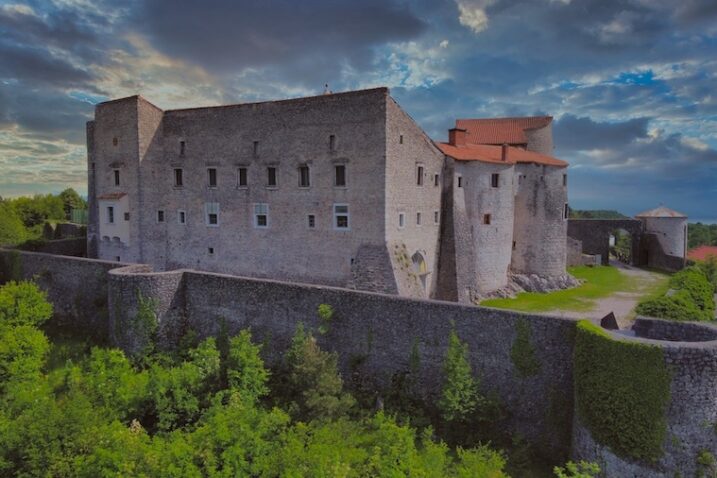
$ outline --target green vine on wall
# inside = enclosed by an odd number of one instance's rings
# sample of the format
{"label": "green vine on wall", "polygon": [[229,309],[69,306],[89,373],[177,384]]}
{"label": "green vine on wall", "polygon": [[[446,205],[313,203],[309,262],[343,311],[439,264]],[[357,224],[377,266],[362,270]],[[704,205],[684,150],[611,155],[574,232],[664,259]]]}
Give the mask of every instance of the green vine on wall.
{"label": "green vine on wall", "polygon": [[662,446],[667,430],[665,413],[669,402],[671,377],[664,360],[663,351],[658,347],[641,343],[614,339],[600,327],[588,321],[580,321],[577,325],[577,330],[574,354],[574,373],[576,401],[579,417],[597,442],[610,448],[621,457],[648,462],[657,461],[663,454]]}
{"label": "green vine on wall", "polygon": [[537,357],[535,350],[531,342],[531,332],[530,325],[526,319],[520,318],[516,324],[516,338],[511,349],[511,359],[517,371],[519,376],[524,378],[538,374],[540,370],[540,362]]}
{"label": "green vine on wall", "polygon": [[157,299],[150,297],[144,297],[141,292],[137,289],[137,312],[133,318],[131,330],[134,335],[139,346],[136,355],[143,357],[150,353],[154,346],[158,324],[156,309],[157,307]]}

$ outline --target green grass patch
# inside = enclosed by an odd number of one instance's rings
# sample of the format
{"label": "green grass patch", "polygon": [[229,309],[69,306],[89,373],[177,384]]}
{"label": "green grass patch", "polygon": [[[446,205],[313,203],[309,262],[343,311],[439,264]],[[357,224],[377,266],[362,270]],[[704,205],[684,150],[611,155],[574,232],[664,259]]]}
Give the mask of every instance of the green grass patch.
{"label": "green grass patch", "polygon": [[529,312],[544,312],[554,310],[589,311],[594,307],[596,299],[600,299],[611,295],[616,292],[635,292],[640,291],[642,281],[622,273],[619,269],[608,266],[599,266],[593,267],[580,266],[567,269],[569,273],[583,281],[583,284],[575,288],[547,293],[526,292],[518,294],[516,298],[496,299],[491,299],[480,302],[483,306]]}

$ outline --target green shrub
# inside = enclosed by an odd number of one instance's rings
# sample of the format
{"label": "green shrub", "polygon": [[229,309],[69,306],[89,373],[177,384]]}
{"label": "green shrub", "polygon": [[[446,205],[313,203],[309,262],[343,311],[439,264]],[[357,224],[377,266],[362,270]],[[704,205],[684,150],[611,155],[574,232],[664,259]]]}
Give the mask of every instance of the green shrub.
{"label": "green shrub", "polygon": [[577,325],[574,361],[575,396],[579,417],[597,442],[610,448],[617,454],[625,458],[651,462],[660,458],[663,452],[662,446],[666,433],[665,411],[668,404],[671,379],[660,348],[642,343],[612,339],[602,328],[588,321],[580,321]]}
{"label": "green shrub", "polygon": [[317,313],[319,317],[320,321],[319,325],[318,330],[321,335],[325,335],[329,331],[329,327],[331,322],[334,317],[335,310],[331,305],[327,304],[320,304],[317,309]]}
{"label": "green shrub", "polygon": [[52,315],[53,309],[51,304],[47,300],[46,293],[38,288],[34,283],[26,281],[18,282],[11,281],[0,287],[0,326],[17,326],[24,325],[37,326],[48,320]]}
{"label": "green shrub", "polygon": [[557,478],[594,478],[598,476],[600,472],[600,468],[598,464],[584,461],[577,462],[579,463],[571,462],[567,462],[564,467],[554,467],[554,473]]}
{"label": "green shrub", "polygon": [[516,327],[516,338],[511,349],[511,359],[517,371],[519,376],[524,378],[535,375],[540,372],[540,363],[536,355],[535,350],[530,340],[531,332],[530,325],[527,320],[522,318],[517,320]]}
{"label": "green shrub", "polygon": [[468,345],[462,342],[455,331],[451,329],[448,347],[443,365],[444,381],[442,392],[438,405],[442,418],[449,422],[463,421],[472,416],[476,411],[479,403],[478,382],[473,376],[471,367],[468,358]]}
{"label": "green shrub", "polygon": [[642,315],[678,321],[709,321],[714,320],[715,307],[714,298],[714,288],[701,268],[697,266],[691,266],[673,275],[670,280],[669,287],[673,291],[671,295],[647,300],[638,304],[636,311]]}

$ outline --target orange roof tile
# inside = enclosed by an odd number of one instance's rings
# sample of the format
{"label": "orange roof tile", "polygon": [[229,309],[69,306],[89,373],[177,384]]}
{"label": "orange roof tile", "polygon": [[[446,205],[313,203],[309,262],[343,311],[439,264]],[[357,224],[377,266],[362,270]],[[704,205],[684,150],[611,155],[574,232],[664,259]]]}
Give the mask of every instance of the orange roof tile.
{"label": "orange roof tile", "polygon": [[454,146],[447,143],[436,143],[437,147],[446,155],[460,161],[478,161],[490,163],[508,164],[523,163],[532,163],[560,167],[567,167],[568,163],[553,157],[514,147],[508,147],[507,161],[502,161],[502,146],[470,144],[462,146]]}
{"label": "orange roof tile", "polygon": [[495,118],[481,119],[460,119],[456,120],[456,128],[467,129],[467,141],[471,143],[500,145],[505,143],[513,145],[520,144],[527,144],[528,140],[524,130],[541,128],[550,124],[553,118],[549,116],[534,117]]}
{"label": "orange roof tile", "polygon": [[710,256],[717,258],[717,246],[709,246],[703,245],[690,250],[687,254],[688,259],[695,261],[702,261],[706,260]]}
{"label": "orange roof tile", "polygon": [[106,194],[101,195],[97,198],[100,200],[115,200],[120,199],[125,196],[126,196],[126,193],[108,193]]}

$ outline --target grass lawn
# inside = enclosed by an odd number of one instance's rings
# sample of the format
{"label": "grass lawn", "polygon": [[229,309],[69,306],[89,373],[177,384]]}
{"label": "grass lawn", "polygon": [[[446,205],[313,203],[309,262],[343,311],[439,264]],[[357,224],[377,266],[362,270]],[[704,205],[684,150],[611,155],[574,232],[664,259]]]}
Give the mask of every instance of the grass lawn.
{"label": "grass lawn", "polygon": [[484,306],[528,312],[544,312],[553,310],[588,311],[592,309],[595,304],[595,300],[609,296],[617,292],[634,292],[648,294],[657,294],[665,289],[653,290],[663,286],[660,280],[659,284],[646,288],[639,279],[628,276],[615,267],[605,266],[590,267],[586,266],[579,266],[567,269],[569,273],[585,282],[576,288],[546,293],[527,292],[518,294],[515,298],[483,300],[480,305]]}

